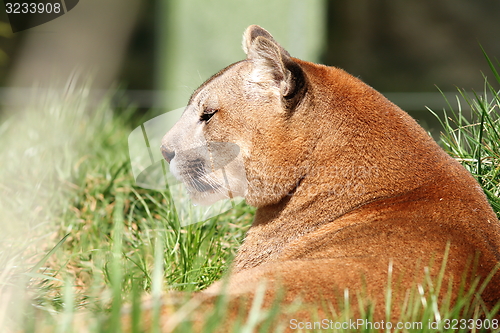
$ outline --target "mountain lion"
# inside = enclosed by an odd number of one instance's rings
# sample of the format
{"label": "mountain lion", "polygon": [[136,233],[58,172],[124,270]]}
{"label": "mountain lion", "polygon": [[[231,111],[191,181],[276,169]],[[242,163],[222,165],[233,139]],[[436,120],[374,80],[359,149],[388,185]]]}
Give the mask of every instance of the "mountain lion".
{"label": "mountain lion", "polygon": [[[223,198],[243,196],[247,203],[258,208],[252,225],[233,263],[227,287],[229,295],[252,297],[259,283],[267,280],[266,303],[274,297],[278,288],[284,288],[283,302],[291,302],[299,296],[302,302],[319,305],[325,300],[337,305],[347,289],[351,295],[362,294],[377,304],[375,316],[384,316],[389,274],[392,280],[392,315],[397,317],[408,289],[426,281],[426,274],[435,280],[445,262],[441,298],[450,290],[452,302],[460,292],[461,282],[468,289],[476,278],[480,286],[490,273],[491,282],[482,291],[481,297],[489,309],[500,299],[500,274],[493,272],[500,261],[500,224],[478,183],[459,163],[445,153],[437,144],[410,116],[366,84],[342,70],[293,58],[261,27],[253,25],[245,30],[243,46],[247,58],[220,71],[194,92],[181,118],[162,140],[162,152],[173,174],[186,184],[194,202],[207,205]],[[225,285],[219,281],[201,293],[206,296],[219,294]]]}

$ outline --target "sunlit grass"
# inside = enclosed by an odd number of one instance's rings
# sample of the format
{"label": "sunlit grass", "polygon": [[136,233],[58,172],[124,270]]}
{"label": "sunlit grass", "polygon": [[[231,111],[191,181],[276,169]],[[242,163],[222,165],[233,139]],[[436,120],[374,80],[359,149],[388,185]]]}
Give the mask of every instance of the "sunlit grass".
{"label": "sunlit grass", "polygon": [[[483,188],[492,206],[500,218],[500,174],[500,97],[499,93],[500,78],[495,65],[485,53],[485,55],[497,84],[497,88],[485,77],[484,93],[480,94],[475,92],[469,93],[461,88],[457,97],[459,107],[457,111],[448,104],[449,110],[445,111],[445,118],[440,120],[444,130],[441,136],[442,144],[449,154],[457,159],[467,169],[474,175]],[[470,108],[471,112],[463,112],[461,106],[465,102]]]}

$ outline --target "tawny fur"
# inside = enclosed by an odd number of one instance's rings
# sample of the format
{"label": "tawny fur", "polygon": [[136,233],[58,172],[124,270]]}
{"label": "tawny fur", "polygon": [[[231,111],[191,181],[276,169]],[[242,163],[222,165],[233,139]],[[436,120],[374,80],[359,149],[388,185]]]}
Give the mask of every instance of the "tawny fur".
{"label": "tawny fur", "polygon": [[[244,48],[248,56],[246,60],[233,64],[210,79],[195,92],[184,115],[163,140],[162,150],[179,155],[201,135],[208,142],[229,142],[239,145],[248,185],[245,196],[248,203],[258,207],[254,221],[233,263],[228,289],[230,295],[251,295],[263,279],[271,282],[267,292],[270,300],[279,286],[286,289],[285,301],[290,302],[299,295],[306,302],[317,303],[327,299],[335,303],[347,287],[353,295],[360,290],[378,304],[378,315],[384,314],[389,262],[393,264],[393,300],[395,316],[407,290],[424,279],[424,268],[434,262],[429,273],[437,277],[448,243],[449,247],[444,283],[452,282],[453,298],[458,294],[461,278],[466,275],[469,282],[475,277],[485,278],[500,262],[500,224],[479,185],[467,171],[443,151],[410,116],[366,84],[342,70],[292,58],[266,31],[257,26],[250,26],[245,33]],[[489,309],[500,300],[500,274],[496,273],[481,296]],[[217,111],[209,122],[201,123],[200,116],[208,106]],[[204,295],[217,295],[223,284],[217,283],[205,291]]]}

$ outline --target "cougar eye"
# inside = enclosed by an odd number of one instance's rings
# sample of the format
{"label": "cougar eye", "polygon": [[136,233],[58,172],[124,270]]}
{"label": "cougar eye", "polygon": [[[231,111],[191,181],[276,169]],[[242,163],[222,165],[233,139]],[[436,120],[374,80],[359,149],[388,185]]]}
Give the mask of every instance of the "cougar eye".
{"label": "cougar eye", "polygon": [[208,122],[217,111],[218,113],[218,109],[206,108],[201,115],[200,118],[201,121]]}

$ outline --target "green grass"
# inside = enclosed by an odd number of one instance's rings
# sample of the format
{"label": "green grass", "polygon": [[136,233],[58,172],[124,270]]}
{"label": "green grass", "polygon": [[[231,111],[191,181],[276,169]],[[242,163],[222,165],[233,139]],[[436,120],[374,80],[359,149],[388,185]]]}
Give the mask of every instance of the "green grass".
{"label": "green grass", "polygon": [[[441,121],[444,131],[441,136],[442,144],[449,154],[461,162],[463,166],[474,175],[483,188],[492,206],[500,218],[500,109],[500,91],[484,77],[485,79],[484,91],[482,95],[475,92],[471,93],[461,89],[457,97],[459,108],[455,110],[448,104],[449,110],[445,111],[445,117]],[[485,55],[496,83],[500,85],[500,77],[494,63]],[[464,111],[461,106],[464,102],[471,111]]]}
{"label": "green grass", "polygon": [[[123,310],[131,314],[132,331],[141,332],[143,309],[141,296],[150,295],[152,323],[151,332],[158,332],[160,296],[170,290],[191,292],[200,290],[221,278],[251,222],[254,210],[242,203],[227,213],[204,222],[181,227],[172,209],[172,203],[167,191],[145,190],[135,185],[128,158],[127,138],[131,130],[142,122],[133,118],[133,110],[114,110],[107,97],[96,105],[90,103],[87,93],[88,83],[69,84],[65,95],[44,91],[33,96],[29,107],[22,113],[15,113],[3,117],[0,124],[0,159],[3,163],[0,172],[0,221],[3,231],[0,236],[0,327],[7,331],[16,329],[21,332],[119,332]],[[443,146],[478,178],[496,212],[500,215],[500,97],[492,84],[484,83],[489,95],[479,96],[460,91],[460,98],[472,108],[472,114],[450,108],[443,122],[445,130],[442,136]],[[481,305],[472,292],[465,293],[455,307],[450,307],[446,298],[438,303],[436,295],[448,286],[441,286],[439,277],[433,279],[429,277],[426,284],[408,294],[401,322],[423,322],[422,329],[398,330],[402,332],[428,332],[457,331],[429,328],[427,322],[439,319],[479,318],[482,314]],[[242,316],[234,328],[233,332],[253,332],[258,325],[260,332],[279,331],[288,326],[287,322],[279,323],[278,315],[293,310],[296,305],[287,310],[276,306],[271,309],[261,309],[257,298],[250,313]],[[180,320],[196,310],[196,304],[187,299],[174,307],[170,320],[171,328],[178,332],[192,332],[191,323]],[[220,299],[214,311],[206,313],[204,332],[217,332],[226,310],[226,299]],[[327,312],[339,322],[355,319],[350,313],[350,300],[358,294],[345,298],[341,297],[333,312],[327,306]],[[371,319],[370,306],[360,297],[367,307],[362,310],[366,319]],[[390,314],[391,284],[387,292],[386,311]],[[492,63],[494,78],[500,83],[500,79]],[[364,332],[378,332],[376,328]],[[339,329],[344,332],[357,330]]]}

